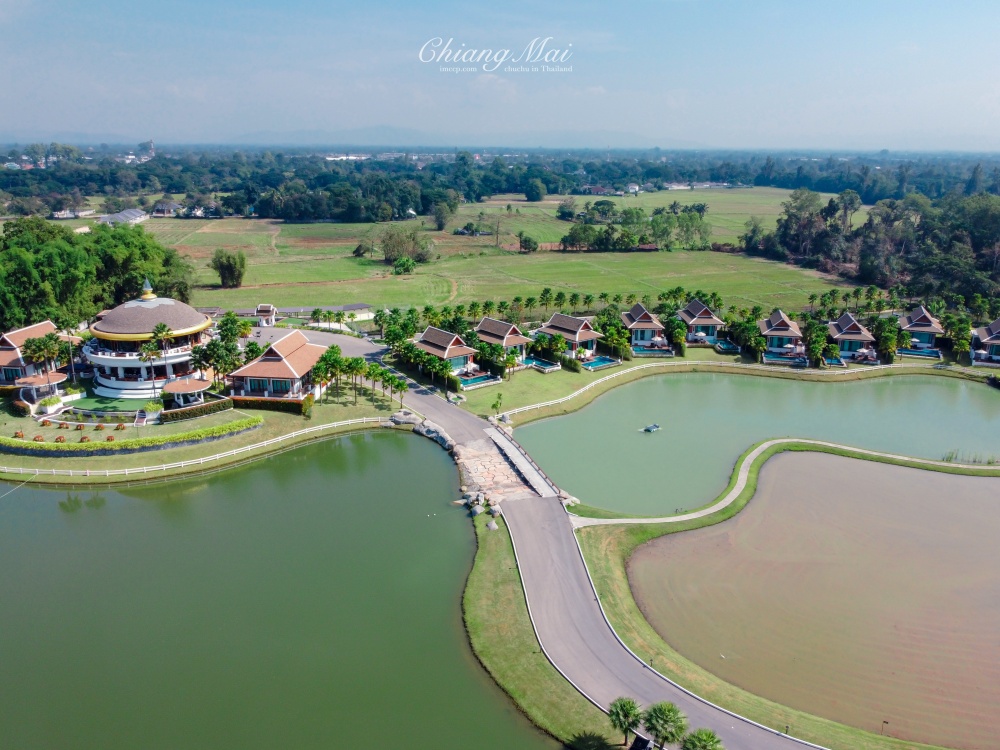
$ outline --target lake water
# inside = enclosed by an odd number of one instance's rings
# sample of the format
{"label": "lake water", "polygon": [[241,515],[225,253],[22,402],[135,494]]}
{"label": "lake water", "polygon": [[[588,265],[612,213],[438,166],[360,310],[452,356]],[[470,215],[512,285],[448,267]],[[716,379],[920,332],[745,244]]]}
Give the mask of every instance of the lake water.
{"label": "lake water", "polygon": [[[751,445],[763,439],[786,436],[829,440],[855,446],[935,459],[957,450],[959,458],[1000,456],[1000,391],[962,380],[929,376],[905,376],[850,382],[810,382],[735,375],[690,373],[650,377],[612,390],[578,412],[516,428],[516,438],[555,482],[585,503],[625,513],[656,515],[699,507],[714,499],[726,487],[736,459]],[[643,427],[656,422],[663,428],[655,433],[642,432]]]}
{"label": "lake water", "polygon": [[77,493],[19,487],[0,501],[0,748],[256,749],[391,746],[413,747],[552,748],[557,746],[529,724],[474,660],[461,622],[460,597],[474,555],[475,539],[465,512],[450,505],[459,490],[452,460],[429,440],[381,431],[355,435],[301,448],[257,463],[204,478],[127,490]]}
{"label": "lake water", "polygon": [[1000,551],[1000,478],[955,476],[813,453],[786,453],[770,459],[761,472],[757,492],[743,512],[719,525],[661,537],[639,548],[629,561],[629,579],[642,611],[657,631],[678,651],[726,681],[791,707],[875,732],[886,722],[889,735],[911,741],[975,750],[996,749],[1000,728]]}

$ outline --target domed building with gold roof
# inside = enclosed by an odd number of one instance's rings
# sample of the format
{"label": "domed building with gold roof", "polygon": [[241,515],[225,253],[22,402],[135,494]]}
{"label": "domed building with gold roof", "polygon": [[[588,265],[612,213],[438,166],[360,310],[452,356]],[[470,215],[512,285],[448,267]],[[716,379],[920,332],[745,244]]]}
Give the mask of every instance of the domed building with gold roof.
{"label": "domed building with gold roof", "polygon": [[[103,397],[149,399],[159,395],[167,383],[191,378],[195,371],[191,368],[192,347],[208,343],[208,330],[212,325],[211,318],[179,300],[155,296],[147,279],[140,298],[126,302],[102,314],[90,327],[93,338],[84,349],[84,356],[95,369],[95,393]],[[158,352],[147,361],[142,358],[142,346],[155,340],[154,332],[161,323],[170,333],[156,344]]]}

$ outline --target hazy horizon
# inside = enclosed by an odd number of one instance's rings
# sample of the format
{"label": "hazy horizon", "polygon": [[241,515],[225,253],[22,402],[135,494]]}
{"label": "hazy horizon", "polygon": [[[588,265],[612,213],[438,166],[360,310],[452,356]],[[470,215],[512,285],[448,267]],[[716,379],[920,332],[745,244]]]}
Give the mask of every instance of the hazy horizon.
{"label": "hazy horizon", "polygon": [[[166,14],[117,0],[67,8],[50,0],[0,0],[0,21],[6,36],[0,60],[19,73],[8,82],[0,140],[134,143],[151,138],[159,143],[212,145],[501,146],[516,148],[878,151],[983,153],[1000,151],[1000,86],[993,75],[1000,57],[991,37],[1000,24],[1000,6],[982,1],[964,3],[960,13],[935,3],[843,3],[834,10],[783,0],[747,4],[721,0],[640,0],[623,7],[584,2],[538,5],[513,0],[500,6],[473,7],[446,0],[427,10],[388,0],[361,5],[292,0],[279,8],[256,0],[225,0],[209,5],[177,0]],[[466,58],[439,57],[445,48]]]}

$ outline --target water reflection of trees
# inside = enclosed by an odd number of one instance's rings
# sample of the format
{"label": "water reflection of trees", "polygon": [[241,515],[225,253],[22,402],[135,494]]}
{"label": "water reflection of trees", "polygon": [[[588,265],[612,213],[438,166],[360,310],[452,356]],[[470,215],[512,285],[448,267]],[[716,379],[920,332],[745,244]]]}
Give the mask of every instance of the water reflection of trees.
{"label": "water reflection of trees", "polygon": [[68,492],[65,499],[59,501],[58,505],[61,511],[68,513],[75,513],[85,507],[89,509],[96,510],[104,507],[106,503],[106,498],[102,495],[98,493],[91,493],[89,497],[84,498],[82,495]]}

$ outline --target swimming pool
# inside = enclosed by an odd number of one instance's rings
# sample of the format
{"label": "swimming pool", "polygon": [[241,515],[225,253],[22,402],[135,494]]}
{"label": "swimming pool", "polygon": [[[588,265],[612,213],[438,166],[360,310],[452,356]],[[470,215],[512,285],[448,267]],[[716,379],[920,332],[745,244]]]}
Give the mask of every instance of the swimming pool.
{"label": "swimming pool", "polygon": [[586,369],[592,371],[620,364],[619,360],[605,356],[596,356],[588,361],[580,364]]}
{"label": "swimming pool", "polygon": [[793,366],[803,367],[808,364],[807,359],[803,357],[791,357],[764,352],[763,357],[763,362],[770,364],[781,364]]}
{"label": "swimming pool", "polygon": [[898,353],[903,355],[937,359],[941,359],[940,349],[920,349],[902,348],[898,349]]}
{"label": "swimming pool", "polygon": [[500,380],[491,374],[485,374],[469,378],[460,376],[460,382],[464,389],[465,388],[474,385],[485,383],[494,380]]}
{"label": "swimming pool", "polygon": [[532,356],[527,356],[523,361],[525,365],[538,369],[544,372],[560,369],[560,364]]}
{"label": "swimming pool", "polygon": [[716,342],[715,348],[719,353],[728,354],[734,354],[739,353],[740,350],[738,346],[727,340],[720,340]]}
{"label": "swimming pool", "polygon": [[648,347],[636,345],[632,347],[633,353],[642,356],[674,356],[674,352],[670,349],[661,347]]}

